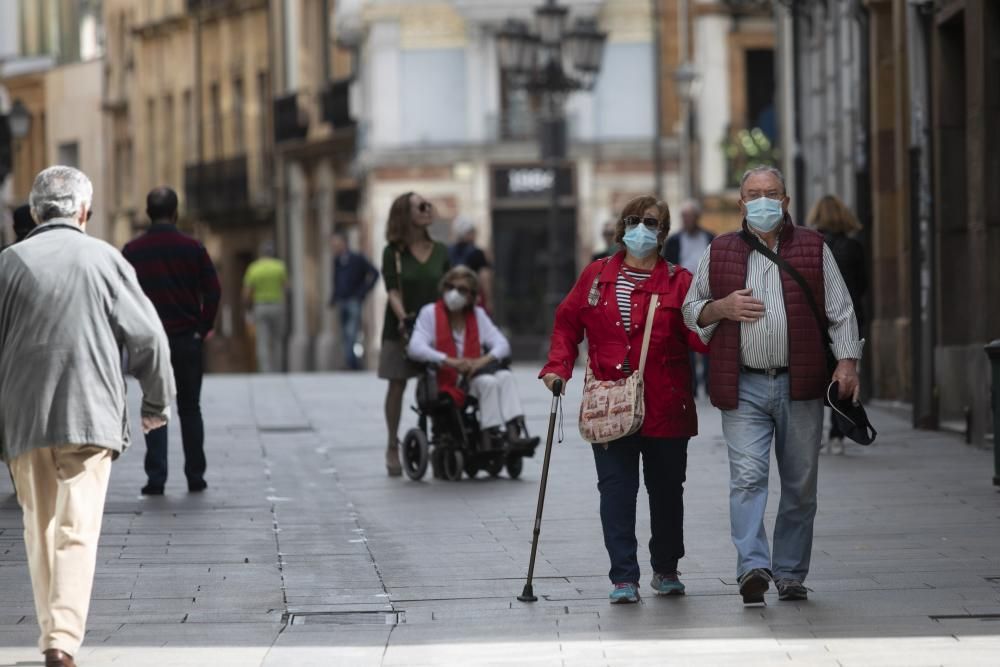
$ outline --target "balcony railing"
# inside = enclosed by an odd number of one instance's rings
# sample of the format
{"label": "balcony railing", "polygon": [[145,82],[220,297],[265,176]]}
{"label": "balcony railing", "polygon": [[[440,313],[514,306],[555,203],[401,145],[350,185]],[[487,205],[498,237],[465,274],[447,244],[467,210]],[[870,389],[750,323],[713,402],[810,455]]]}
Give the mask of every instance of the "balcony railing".
{"label": "balcony railing", "polygon": [[293,93],[274,98],[274,130],[276,143],[297,139],[304,139],[308,134],[309,124],[308,113],[300,107],[297,93]]}
{"label": "balcony railing", "polygon": [[192,213],[209,222],[226,220],[241,217],[251,208],[248,184],[248,165],[246,156],[204,163],[190,164],[185,167],[185,191],[187,207]]}

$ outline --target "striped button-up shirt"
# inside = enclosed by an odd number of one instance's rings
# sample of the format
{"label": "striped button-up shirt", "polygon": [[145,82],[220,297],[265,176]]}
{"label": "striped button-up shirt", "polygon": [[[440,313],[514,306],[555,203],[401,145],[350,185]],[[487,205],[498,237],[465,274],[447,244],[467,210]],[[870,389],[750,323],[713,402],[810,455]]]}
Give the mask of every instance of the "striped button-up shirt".
{"label": "striped button-up shirt", "polygon": [[[762,369],[783,368],[789,365],[788,330],[780,268],[764,255],[752,250],[748,258],[746,287],[752,290],[751,296],[763,302],[765,310],[764,316],[753,322],[741,322],[741,363],[745,366]],[[865,341],[860,338],[852,301],[842,276],[830,249],[824,244],[823,261],[825,296],[825,307],[834,356],[838,359],[860,359]],[[707,345],[719,322],[703,327],[697,324],[703,308],[712,300],[709,277],[711,251],[703,255],[683,306],[684,321]]]}

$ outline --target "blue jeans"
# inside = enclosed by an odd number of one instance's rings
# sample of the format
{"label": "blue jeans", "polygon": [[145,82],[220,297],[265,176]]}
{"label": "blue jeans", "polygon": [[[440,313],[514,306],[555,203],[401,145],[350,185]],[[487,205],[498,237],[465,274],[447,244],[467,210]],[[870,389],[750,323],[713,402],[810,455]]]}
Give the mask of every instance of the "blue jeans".
{"label": "blue jeans", "polygon": [[[732,539],[738,553],[737,574],[741,575],[754,568],[771,569],[775,579],[787,578],[804,581],[808,573],[813,539],[813,525],[817,507],[817,479],[819,452],[823,423],[823,400],[790,401],[788,374],[772,376],[742,372],[739,377],[739,408],[722,412],[723,433],[728,444],[730,468],[730,507]],[[781,482],[781,493],[774,533],[772,557],[764,525],[772,439]]]}
{"label": "blue jeans", "polygon": [[592,445],[597,470],[600,495],[600,512],[605,544],[611,563],[609,577],[612,583],[638,583],[640,575],[637,553],[638,544],[635,532],[640,455],[642,459],[642,470],[649,498],[651,533],[649,545],[652,571],[664,574],[675,573],[680,558],[684,557],[683,522],[683,485],[686,479],[687,449],[688,439],[648,438],[634,435],[610,443],[606,449],[601,445]]}
{"label": "blue jeans", "polygon": [[360,299],[348,299],[337,302],[338,310],[346,368],[357,371],[360,367],[360,361],[353,350],[361,327],[362,303]]}

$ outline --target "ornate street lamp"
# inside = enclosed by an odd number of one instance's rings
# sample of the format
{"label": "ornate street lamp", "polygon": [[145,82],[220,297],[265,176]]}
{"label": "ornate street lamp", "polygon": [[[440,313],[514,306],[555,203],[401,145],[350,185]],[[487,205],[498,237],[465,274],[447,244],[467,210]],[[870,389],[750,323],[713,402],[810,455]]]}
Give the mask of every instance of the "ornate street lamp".
{"label": "ornate street lamp", "polygon": [[559,217],[559,187],[558,170],[566,156],[566,132],[565,105],[569,95],[575,92],[593,90],[600,70],[607,33],[600,30],[594,19],[579,18],[569,27],[569,9],[553,0],[547,0],[546,4],[535,9],[534,31],[525,21],[510,18],[496,34],[497,54],[502,74],[510,88],[526,91],[535,101],[534,107],[539,111],[539,138],[542,160],[546,162],[551,172],[550,201],[548,225],[547,279],[545,303],[550,323],[562,295],[558,287],[565,277],[558,260],[568,250],[559,247],[557,232]]}
{"label": "ornate street lamp", "polygon": [[20,99],[14,101],[8,116],[8,121],[12,137],[18,140],[25,138],[30,133],[31,123],[31,114]]}
{"label": "ornate street lamp", "polygon": [[691,154],[690,127],[691,104],[694,96],[694,88],[699,76],[693,65],[686,61],[681,63],[673,73],[673,79],[677,96],[681,103],[682,128],[680,140],[681,176],[681,185],[686,197],[694,196],[694,184]]}

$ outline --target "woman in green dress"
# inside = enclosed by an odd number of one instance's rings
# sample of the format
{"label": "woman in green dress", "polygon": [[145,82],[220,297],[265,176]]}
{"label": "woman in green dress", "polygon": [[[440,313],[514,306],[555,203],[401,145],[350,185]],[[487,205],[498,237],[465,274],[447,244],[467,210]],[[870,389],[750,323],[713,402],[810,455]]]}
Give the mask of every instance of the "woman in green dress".
{"label": "woman in green dress", "polygon": [[417,375],[421,369],[406,358],[405,349],[410,330],[421,307],[438,299],[440,280],[449,268],[448,251],[446,246],[431,239],[428,229],[434,220],[433,205],[417,193],[409,192],[396,198],[390,209],[386,232],[387,245],[382,256],[382,270],[388,295],[379,361],[378,376],[389,381],[385,404],[385,414],[388,433],[388,445],[385,456],[387,473],[391,476],[402,475],[399,453],[398,429],[401,416],[403,398],[408,379]]}

